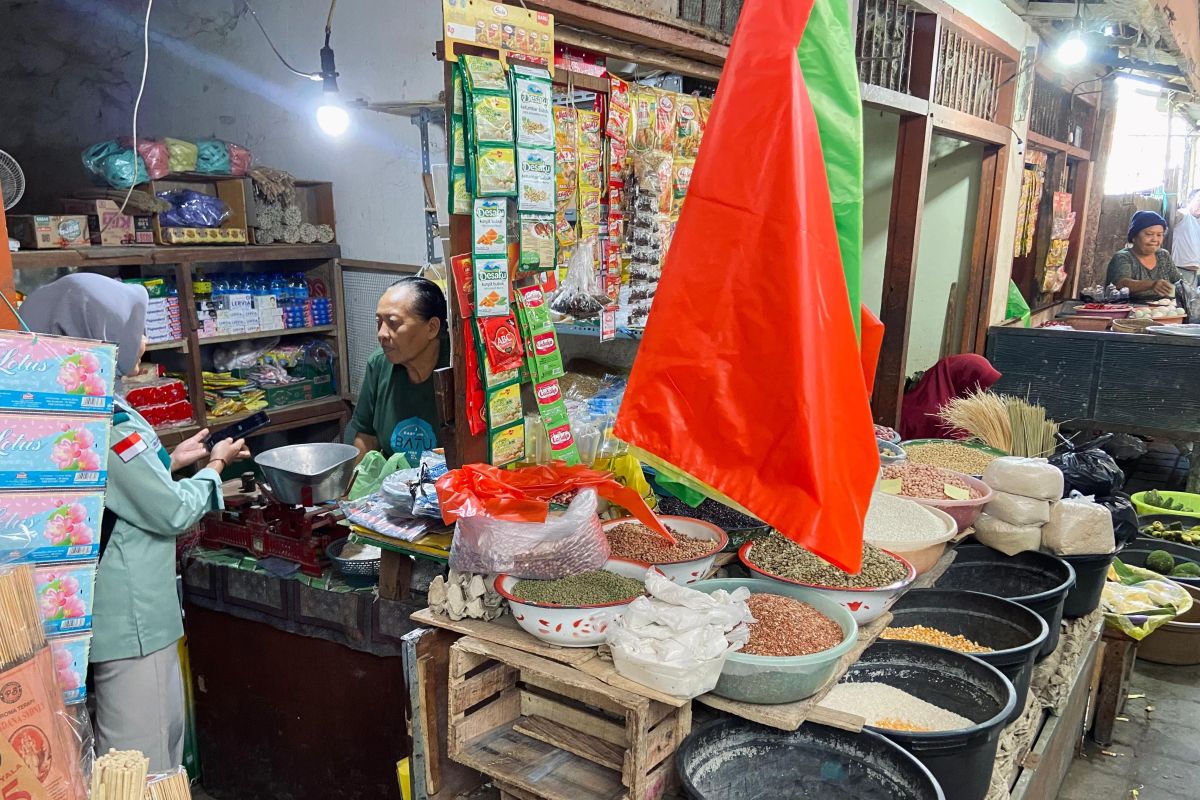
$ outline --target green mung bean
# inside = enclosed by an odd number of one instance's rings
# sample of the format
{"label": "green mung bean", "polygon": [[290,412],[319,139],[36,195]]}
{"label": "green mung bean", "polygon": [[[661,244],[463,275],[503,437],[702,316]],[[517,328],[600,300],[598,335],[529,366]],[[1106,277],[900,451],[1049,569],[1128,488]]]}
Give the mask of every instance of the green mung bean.
{"label": "green mung bean", "polygon": [[904,564],[874,546],[864,543],[862,568],[856,576],[849,574],[778,534],[773,534],[755,542],[748,556],[750,562],[766,571],[800,582],[834,587],[857,588],[871,588],[891,585],[907,577],[908,571]]}
{"label": "green mung bean", "polygon": [[541,580],[525,579],[517,581],[512,588],[512,594],[519,599],[532,602],[571,606],[605,604],[633,598],[643,594],[645,590],[643,581],[625,577],[603,570],[594,570],[554,580]]}

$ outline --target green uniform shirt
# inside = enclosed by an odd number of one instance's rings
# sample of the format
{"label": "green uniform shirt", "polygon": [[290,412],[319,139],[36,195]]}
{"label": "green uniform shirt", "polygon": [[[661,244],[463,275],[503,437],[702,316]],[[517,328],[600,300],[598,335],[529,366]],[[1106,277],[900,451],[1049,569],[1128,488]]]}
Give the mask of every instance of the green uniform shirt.
{"label": "green uniform shirt", "polygon": [[[351,425],[354,431],[377,438],[383,455],[389,458],[396,453],[402,453],[412,465],[418,464],[421,452],[438,446],[437,431],[440,423],[436,407],[434,381],[432,377],[420,384],[412,384],[405,366],[390,364],[382,350],[378,350],[368,360]],[[449,366],[450,350],[448,337],[441,337],[438,368]]]}
{"label": "green uniform shirt", "polygon": [[221,479],[212,469],[202,469],[193,477],[175,481],[160,455],[162,445],[152,427],[135,411],[117,407],[128,414],[128,420],[114,422],[111,440],[113,449],[136,433],[146,448],[137,445],[127,450],[125,458],[110,448],[105,508],[118,518],[97,571],[90,661],[97,663],[149,655],[177,641],[184,634],[176,582],[176,539],[196,524],[207,511],[222,508]]}

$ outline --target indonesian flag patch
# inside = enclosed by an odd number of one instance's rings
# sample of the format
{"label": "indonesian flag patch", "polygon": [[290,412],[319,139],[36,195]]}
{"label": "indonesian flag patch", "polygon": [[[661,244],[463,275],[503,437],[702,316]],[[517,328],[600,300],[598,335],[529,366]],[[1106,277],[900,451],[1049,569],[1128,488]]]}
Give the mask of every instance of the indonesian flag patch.
{"label": "indonesian flag patch", "polygon": [[127,463],[140,454],[148,450],[148,446],[138,433],[135,432],[120,440],[112,446],[112,451],[118,455],[124,463]]}

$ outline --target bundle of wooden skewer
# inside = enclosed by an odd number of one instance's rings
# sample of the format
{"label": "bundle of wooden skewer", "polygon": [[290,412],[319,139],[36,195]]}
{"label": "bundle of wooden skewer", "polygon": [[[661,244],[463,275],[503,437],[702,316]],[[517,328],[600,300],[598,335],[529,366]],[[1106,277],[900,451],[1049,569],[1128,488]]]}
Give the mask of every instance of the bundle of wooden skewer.
{"label": "bundle of wooden skewer", "polygon": [[158,777],[151,780],[146,789],[145,800],[191,800],[190,786],[187,773],[182,769],[167,775]]}
{"label": "bundle of wooden skewer", "polygon": [[93,767],[90,800],[143,800],[146,790],[146,780],[149,764],[148,759],[139,751],[132,750],[124,751],[112,750],[96,759]]}
{"label": "bundle of wooden skewer", "polygon": [[38,609],[31,568],[25,565],[10,569],[0,570],[0,620],[4,620],[0,627],[0,673],[30,658],[46,645],[41,616]]}

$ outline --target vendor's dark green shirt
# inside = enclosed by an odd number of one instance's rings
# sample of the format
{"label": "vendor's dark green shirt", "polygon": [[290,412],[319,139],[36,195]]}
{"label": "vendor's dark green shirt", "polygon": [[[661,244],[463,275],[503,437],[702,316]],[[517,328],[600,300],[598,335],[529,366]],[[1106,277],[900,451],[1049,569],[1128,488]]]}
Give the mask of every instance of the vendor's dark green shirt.
{"label": "vendor's dark green shirt", "polygon": [[1153,270],[1147,269],[1129,247],[1119,251],[1111,258],[1107,268],[1107,282],[1115,285],[1119,280],[1126,279],[1139,281],[1156,280],[1164,280],[1174,283],[1181,280],[1181,274],[1166,249],[1159,249],[1156,254],[1156,265]]}
{"label": "vendor's dark green shirt", "polygon": [[[433,376],[419,384],[411,383],[406,367],[390,364],[382,350],[378,350],[368,360],[351,425],[355,432],[377,437],[383,455],[389,457],[398,452],[403,453],[411,464],[416,464],[422,451],[438,446],[437,432],[439,427]],[[440,339],[439,368],[449,366],[450,348],[448,337]]]}

